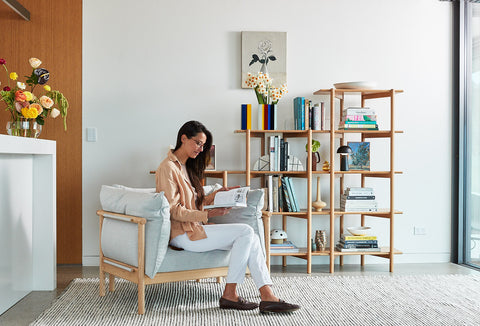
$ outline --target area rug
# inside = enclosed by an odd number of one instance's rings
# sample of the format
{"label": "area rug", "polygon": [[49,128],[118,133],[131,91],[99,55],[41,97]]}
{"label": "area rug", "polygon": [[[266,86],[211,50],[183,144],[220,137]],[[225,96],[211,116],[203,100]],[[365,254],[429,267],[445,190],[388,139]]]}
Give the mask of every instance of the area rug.
{"label": "area rug", "polygon": [[[260,314],[258,310],[246,311],[223,310],[218,307],[218,300],[225,285],[215,283],[213,279],[204,280],[198,283],[194,281],[149,285],[146,289],[146,314],[137,315],[137,293],[135,284],[119,279],[115,281],[116,291],[100,298],[98,294],[99,279],[75,279],[51,307],[40,315],[31,325],[103,326],[108,325],[240,325],[380,325],[480,325],[480,276],[472,275],[462,275],[373,276],[325,276],[273,277],[275,293],[281,298],[301,305],[301,310],[286,314]],[[248,278],[239,288],[240,295],[251,301],[259,301],[258,292],[252,280]]]}

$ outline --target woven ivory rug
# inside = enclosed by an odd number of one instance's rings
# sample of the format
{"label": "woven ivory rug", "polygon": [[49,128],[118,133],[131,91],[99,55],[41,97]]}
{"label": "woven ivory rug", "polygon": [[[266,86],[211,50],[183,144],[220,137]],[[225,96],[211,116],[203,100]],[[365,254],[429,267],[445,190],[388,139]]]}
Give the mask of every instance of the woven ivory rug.
{"label": "woven ivory rug", "polygon": [[[137,315],[137,293],[135,284],[120,279],[116,280],[116,291],[100,298],[98,294],[99,279],[75,279],[53,305],[39,316],[31,325],[101,326],[106,325],[263,325],[402,325],[480,325],[480,276],[472,275],[453,275],[389,276],[325,276],[273,277],[274,291],[279,297],[302,306],[300,310],[289,314],[263,315],[256,310],[248,311],[223,310],[218,308],[218,300],[225,284],[216,284],[213,279],[204,280],[199,283],[192,281],[151,285],[146,287],[146,314]],[[248,278],[239,288],[239,294],[252,301],[260,301],[252,279]]]}

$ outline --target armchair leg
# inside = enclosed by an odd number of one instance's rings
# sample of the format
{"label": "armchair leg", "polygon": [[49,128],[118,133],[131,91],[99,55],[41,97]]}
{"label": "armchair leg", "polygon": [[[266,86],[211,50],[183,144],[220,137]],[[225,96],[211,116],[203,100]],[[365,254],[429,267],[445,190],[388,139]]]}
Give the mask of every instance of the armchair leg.
{"label": "armchair leg", "polygon": [[145,283],[140,281],[138,284],[138,314],[139,314],[143,315],[145,312]]}
{"label": "armchair leg", "polygon": [[109,290],[110,292],[114,292],[115,288],[115,276],[111,274],[109,274]]}
{"label": "armchair leg", "polygon": [[99,279],[99,295],[103,297],[106,293],[105,288],[106,287],[105,282],[105,273],[103,270],[102,266],[100,266]]}
{"label": "armchair leg", "polygon": [[217,283],[221,283],[223,281],[223,277],[220,276],[220,277],[215,278],[217,279]]}

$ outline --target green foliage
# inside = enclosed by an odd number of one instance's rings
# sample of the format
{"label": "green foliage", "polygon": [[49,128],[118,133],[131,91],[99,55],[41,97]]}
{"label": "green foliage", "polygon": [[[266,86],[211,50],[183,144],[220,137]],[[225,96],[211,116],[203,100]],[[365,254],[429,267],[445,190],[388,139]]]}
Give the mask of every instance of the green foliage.
{"label": "green foliage", "polygon": [[[312,152],[318,152],[320,148],[321,145],[320,142],[314,139],[312,139]],[[308,151],[308,142],[305,147],[306,151]]]}
{"label": "green foliage", "polygon": [[68,109],[69,105],[68,101],[64,95],[59,91],[55,90],[54,90],[47,92],[47,96],[51,98],[58,106],[58,108],[64,120],[64,129],[67,130],[66,119]]}

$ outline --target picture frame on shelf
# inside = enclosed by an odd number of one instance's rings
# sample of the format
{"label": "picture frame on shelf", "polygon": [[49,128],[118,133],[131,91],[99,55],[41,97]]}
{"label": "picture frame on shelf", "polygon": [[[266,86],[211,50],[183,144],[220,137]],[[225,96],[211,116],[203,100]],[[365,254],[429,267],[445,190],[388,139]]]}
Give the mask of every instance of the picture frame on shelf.
{"label": "picture frame on shelf", "polygon": [[370,142],[347,142],[348,146],[352,149],[352,154],[349,155],[348,164],[348,169],[352,171],[370,171]]}
{"label": "picture frame on shelf", "polygon": [[216,165],[215,146],[216,145],[212,144],[210,150],[210,160],[206,168],[206,170],[211,171],[215,171],[216,169]]}

